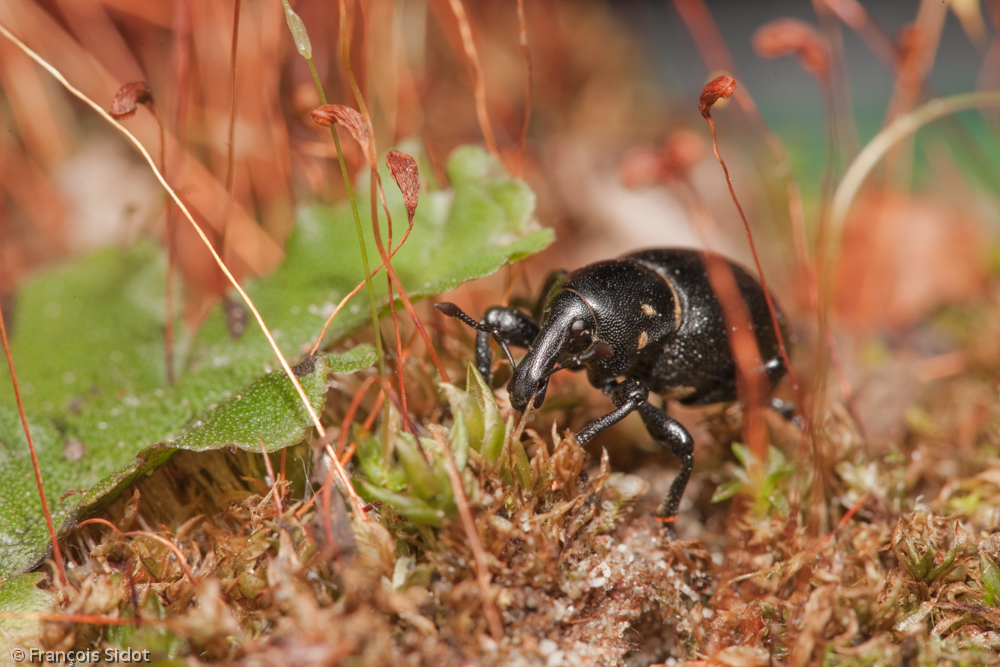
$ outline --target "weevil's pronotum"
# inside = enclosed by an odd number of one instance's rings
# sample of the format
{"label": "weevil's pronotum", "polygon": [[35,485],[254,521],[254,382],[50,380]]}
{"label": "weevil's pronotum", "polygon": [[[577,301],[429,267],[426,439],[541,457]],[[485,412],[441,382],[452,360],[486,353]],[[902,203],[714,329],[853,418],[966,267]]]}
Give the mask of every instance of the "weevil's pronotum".
{"label": "weevil's pronotum", "polygon": [[[647,400],[650,391],[685,405],[698,406],[737,400],[736,364],[727,335],[722,304],[711,286],[701,251],[659,247],[588,265],[571,273],[553,272],[540,296],[534,317],[512,307],[488,308],[482,322],[476,322],[452,303],[436,303],[437,309],[477,329],[477,368],[489,384],[491,377],[490,335],[498,341],[515,369],[507,387],[513,409],[524,411],[534,396],[534,408],[542,405],[550,376],[558,370],[587,368],[589,382],[609,396],[617,408],[575,434],[580,446],[633,411],[638,411],[652,437],[681,461],[681,469],[656,515],[664,520],[674,519],[693,467],[693,441],[686,428]],[[763,290],[756,278],[739,266],[728,261],[745,303],[771,389],[786,372]],[[508,346],[528,348],[527,354],[515,365]],[[779,326],[784,327],[784,315],[775,305]]]}

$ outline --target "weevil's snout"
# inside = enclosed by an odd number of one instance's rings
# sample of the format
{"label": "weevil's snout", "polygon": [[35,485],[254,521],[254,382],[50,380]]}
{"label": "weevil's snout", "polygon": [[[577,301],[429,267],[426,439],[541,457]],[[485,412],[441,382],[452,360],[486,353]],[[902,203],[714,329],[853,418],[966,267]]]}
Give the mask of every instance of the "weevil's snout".
{"label": "weevil's snout", "polygon": [[548,380],[561,355],[566,352],[575,353],[584,336],[589,337],[595,328],[593,314],[581,297],[574,292],[567,290],[560,293],[552,302],[541,330],[530,350],[516,367],[507,388],[512,407],[523,412],[534,395],[534,407],[539,408],[543,403],[548,384]]}
{"label": "weevil's snout", "polygon": [[538,378],[532,377],[525,373],[519,373],[515,369],[515,373],[508,385],[508,392],[512,408],[519,412],[524,412],[534,397],[533,407],[537,409],[542,405],[548,385],[548,378],[547,374]]}

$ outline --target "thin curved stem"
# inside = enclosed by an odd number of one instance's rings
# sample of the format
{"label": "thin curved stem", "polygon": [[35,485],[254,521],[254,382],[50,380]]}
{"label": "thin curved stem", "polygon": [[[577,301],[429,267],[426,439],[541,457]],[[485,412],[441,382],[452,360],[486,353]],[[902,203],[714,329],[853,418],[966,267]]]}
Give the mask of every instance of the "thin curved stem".
{"label": "thin curved stem", "polygon": [[1000,107],[1000,91],[978,91],[933,100],[896,119],[874,137],[862,150],[847,169],[832,198],[830,218],[831,234],[829,241],[831,250],[836,251],[841,230],[852,202],[865,179],[874,167],[896,143],[928,124],[943,117],[968,109],[995,106]]}
{"label": "thin curved stem", "polygon": [[61,584],[65,586],[67,581],[58,540],[45,494],[41,469],[36,449],[31,434],[23,404],[13,358],[7,337],[2,308],[0,308],[0,339],[9,366],[14,391],[19,414],[28,444],[41,505],[53,548],[53,555]]}

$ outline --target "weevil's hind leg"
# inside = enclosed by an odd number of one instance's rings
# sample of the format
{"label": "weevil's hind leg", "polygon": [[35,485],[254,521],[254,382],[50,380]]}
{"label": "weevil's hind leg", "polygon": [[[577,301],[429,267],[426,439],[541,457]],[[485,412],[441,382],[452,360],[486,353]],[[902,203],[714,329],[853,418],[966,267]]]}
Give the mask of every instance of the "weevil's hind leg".
{"label": "weevil's hind leg", "polygon": [[[478,329],[476,344],[476,353],[477,367],[487,384],[492,383],[492,352],[488,341],[491,335],[503,346],[512,346],[526,349],[533,343],[539,332],[539,326],[533,318],[518,309],[510,307],[493,307],[487,310]],[[504,348],[504,351],[513,365],[509,350]]]}
{"label": "weevil's hind leg", "polygon": [[663,447],[668,447],[681,463],[681,468],[674,480],[666,497],[656,512],[656,516],[663,522],[671,522],[676,518],[681,500],[693,469],[694,457],[693,458],[694,441],[686,429],[662,410],[646,402],[639,407],[640,414],[651,436]]}

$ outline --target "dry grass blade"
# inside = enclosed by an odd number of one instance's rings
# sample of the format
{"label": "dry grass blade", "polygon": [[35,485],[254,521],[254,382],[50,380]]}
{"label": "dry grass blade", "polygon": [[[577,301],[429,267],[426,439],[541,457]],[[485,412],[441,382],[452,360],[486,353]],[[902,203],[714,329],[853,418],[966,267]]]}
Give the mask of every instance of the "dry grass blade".
{"label": "dry grass blade", "polygon": [[[936,99],[896,119],[877,134],[857,156],[847,169],[831,200],[830,217],[831,234],[828,240],[828,256],[835,257],[839,251],[840,236],[852,202],[868,175],[875,166],[895,144],[931,122],[966,109],[992,107],[1000,107],[1000,91],[981,91]],[[832,268],[829,266],[820,288],[827,286],[832,276]]]}
{"label": "dry grass blade", "polygon": [[[204,231],[193,218],[189,210],[166,181],[149,154],[136,137],[114,119],[101,107],[67,81],[61,73],[43,59],[15,36],[0,23],[0,32],[51,74],[70,92],[88,105],[126,136],[146,160],[157,179],[182,212],[211,254],[214,260],[229,281],[239,293],[253,314],[279,361],[286,375],[290,380],[317,430],[323,436],[325,431],[303,388],[276,343],[270,331],[250,298],[236,280],[212,245]],[[339,460],[334,456],[334,461],[342,480],[346,486],[353,502],[362,519],[366,520],[363,505],[354,491],[346,472],[339,464]]]}

